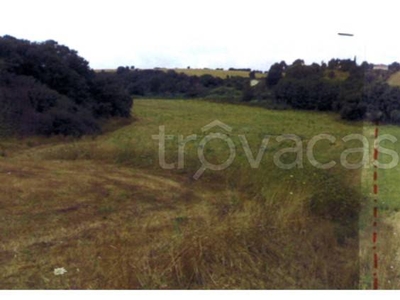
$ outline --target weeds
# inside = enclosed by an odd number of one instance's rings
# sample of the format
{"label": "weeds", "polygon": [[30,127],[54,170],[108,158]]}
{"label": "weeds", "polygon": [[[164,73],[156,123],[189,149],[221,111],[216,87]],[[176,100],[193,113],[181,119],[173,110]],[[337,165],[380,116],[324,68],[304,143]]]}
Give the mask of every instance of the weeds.
{"label": "weeds", "polygon": [[[44,142],[31,141],[22,146],[11,143],[5,146],[6,151],[17,148],[10,157],[0,160],[0,201],[2,239],[0,243],[1,288],[118,289],[354,289],[359,287],[360,268],[366,268],[367,261],[359,259],[358,217],[362,197],[359,188],[360,174],[339,169],[333,172],[318,172],[308,164],[302,169],[282,170],[273,165],[272,153],[279,146],[274,143],[266,153],[258,169],[250,169],[244,153],[238,150],[235,163],[223,172],[207,172],[197,181],[192,178],[199,165],[195,144],[189,145],[185,154],[185,169],[164,170],[159,167],[157,146],[151,136],[158,133],[158,125],[165,125],[170,134],[201,134],[200,129],[211,120],[219,119],[232,126],[235,133],[246,133],[251,148],[256,150],[266,133],[280,134],[289,132],[307,138],[324,131],[341,136],[360,130],[358,126],[337,121],[333,115],[283,111],[268,111],[257,108],[193,101],[140,100],[135,102],[136,122],[92,139]],[[333,145],[322,145],[317,154],[319,160],[337,158],[344,145],[339,140]],[[214,144],[206,154],[212,160],[227,153],[224,145]],[[167,145],[166,160],[176,162],[176,140]],[[52,272],[61,266],[69,272],[55,277]]]}

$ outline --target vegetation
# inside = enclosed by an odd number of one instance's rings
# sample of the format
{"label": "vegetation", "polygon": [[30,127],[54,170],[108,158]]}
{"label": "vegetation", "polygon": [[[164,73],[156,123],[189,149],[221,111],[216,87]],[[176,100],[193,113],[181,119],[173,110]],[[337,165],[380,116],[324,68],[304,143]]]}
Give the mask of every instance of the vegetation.
{"label": "vegetation", "polygon": [[[283,61],[272,65],[266,77],[256,79],[259,72],[249,70],[248,78],[239,76],[222,78],[207,74],[190,76],[170,70],[139,70],[127,67],[119,67],[115,75],[117,81],[127,88],[132,96],[171,98],[196,98],[211,99],[227,102],[236,102],[253,103],[270,108],[289,108],[301,110],[334,111],[346,120],[361,120],[374,121],[379,120],[386,123],[398,124],[400,119],[400,88],[387,83],[394,82],[395,74],[399,68],[397,63],[390,64],[389,71],[374,70],[372,65],[365,62],[359,66],[352,60],[331,59],[328,63],[306,65],[303,60],[297,59],[289,66]],[[200,74],[195,70],[187,69],[186,74]],[[226,72],[239,72],[237,69]],[[249,69],[240,69],[241,73]],[[256,81],[253,85],[252,80]]]}
{"label": "vegetation", "polygon": [[[327,63],[307,65],[299,58],[290,65],[283,61],[272,65],[267,75],[251,69],[207,70],[138,70],[133,67],[120,67],[114,72],[94,72],[77,52],[55,42],[33,43],[7,36],[0,38],[0,177],[1,273],[0,288],[65,288],[80,289],[199,288],[212,289],[371,288],[371,203],[363,200],[369,196],[372,177],[371,169],[348,170],[339,165],[329,170],[318,169],[306,159],[308,142],[317,134],[328,133],[336,138],[335,142],[324,140],[315,147],[314,156],[320,162],[339,161],[344,150],[361,146],[355,141],[345,142],[341,139],[348,134],[363,133],[373,146],[372,130],[360,121],[378,121],[400,125],[400,88],[395,85],[400,63],[391,64],[388,71],[376,70],[366,62],[359,66],[350,60],[333,59]],[[378,205],[383,218],[380,224],[380,276],[382,288],[398,288],[400,284],[393,265],[397,266],[397,242],[391,241],[391,232],[399,233],[396,196],[397,169],[379,171],[379,179],[392,184],[379,186],[382,200]],[[217,139],[201,145],[208,133],[203,127],[216,119],[231,127],[230,133],[216,127],[211,130],[227,135],[236,151],[233,163],[223,171],[205,170],[198,181],[193,175],[204,166],[199,157],[199,148],[211,164],[222,164],[230,154],[227,144]],[[276,152],[294,146],[293,140],[287,139],[289,133],[301,138],[300,153],[287,151],[279,157],[287,165],[304,155],[292,168],[284,169],[276,165]],[[170,165],[167,171],[159,166],[159,146],[153,137],[159,133],[160,126],[165,126],[167,136],[165,159]],[[182,138],[196,134],[195,140],[185,144],[184,161],[177,164]],[[400,137],[396,126],[384,126],[384,132]],[[65,268],[68,272],[60,277],[53,274],[55,268]],[[348,155],[351,162],[360,162],[361,153]],[[133,97],[146,99],[136,101],[134,115],[131,119]],[[399,152],[398,145],[387,142],[384,146]],[[179,98],[209,100],[205,101],[169,100]],[[260,148],[262,152],[259,166],[255,161]],[[269,137],[266,149],[259,146]],[[274,111],[253,106],[283,109]]]}
{"label": "vegetation", "polygon": [[[371,65],[365,62],[361,66],[357,66],[354,61],[346,60],[331,60],[327,66],[315,64],[308,66],[299,61],[288,67],[283,78],[282,74],[283,70],[277,63],[270,68],[279,70],[270,72],[271,76],[276,73],[275,78],[273,82],[275,98],[277,102],[284,103],[296,109],[316,110],[323,111],[335,111],[339,113],[343,119],[350,120],[365,120],[374,121],[378,120],[388,123],[398,123],[398,111],[400,107],[400,88],[390,86],[385,82],[391,74],[387,72],[378,70],[373,70]],[[348,73],[347,77],[336,78],[338,71]]]}
{"label": "vegetation", "polygon": [[[182,70],[138,70],[133,67],[120,67],[114,72],[95,72],[89,68],[88,63],[74,51],[53,41],[47,41],[43,43],[33,43],[7,36],[0,38],[0,122],[0,134],[5,135],[15,134],[26,135],[38,134],[47,135],[57,134],[78,136],[96,133],[100,130],[99,120],[115,117],[129,117],[133,97],[180,98],[200,98],[228,102],[258,103],[269,108],[290,108],[304,110],[333,111],[339,113],[344,120],[376,120],[396,124],[400,123],[400,88],[386,83],[393,83],[400,64],[394,63],[389,66],[389,71],[375,70],[366,61],[359,67],[351,60],[332,59],[328,63],[305,65],[304,60],[298,59],[288,66],[284,61],[272,65],[266,77],[259,71],[246,69],[213,70],[215,71],[186,69]],[[238,76],[233,76],[234,72],[243,72]]]}
{"label": "vegetation", "polygon": [[[293,146],[289,142],[278,143],[275,137],[288,132],[301,136],[305,143],[313,136],[323,131],[338,136],[337,144],[320,143],[315,154],[319,161],[338,160],[341,150],[355,145],[342,142],[340,137],[362,130],[358,124],[339,122],[333,114],[285,111],[279,112],[256,108],[196,101],[137,100],[135,106],[135,122],[120,129],[95,138],[71,139],[47,139],[31,138],[24,141],[4,140],[0,144],[3,152],[0,192],[3,196],[1,225],[2,273],[1,288],[75,288],[81,289],[136,288],[209,288],[213,289],[252,288],[284,289],[297,288],[358,288],[359,278],[358,218],[361,200],[359,171],[344,171],[339,167],[329,172],[317,170],[304,160],[304,169],[281,170],[273,162],[273,155],[280,149]],[[231,137],[237,149],[236,159],[228,169],[219,172],[207,170],[199,180],[193,180],[193,175],[201,165],[197,155],[197,146],[206,133],[201,132],[201,127],[216,119],[232,127]],[[158,146],[152,135],[158,134],[158,125],[165,125],[167,134],[182,135],[198,134],[200,140],[187,144],[184,169],[164,170],[158,167]],[[253,154],[257,152],[263,137],[268,133],[272,138],[259,168],[251,169],[237,134],[245,134]],[[228,155],[225,143],[211,141],[203,151],[210,162],[219,163]],[[177,139],[166,143],[166,161],[177,162]],[[62,276],[54,276],[53,269],[63,267],[68,271]],[[293,161],[293,156],[289,155],[282,160]]]}
{"label": "vegetation", "polygon": [[[395,164],[394,168],[384,169],[368,167],[363,169],[363,174],[361,184],[363,193],[368,200],[360,216],[360,263],[361,277],[360,288],[365,289],[371,288],[372,275],[374,271],[371,259],[374,254],[371,245],[371,239],[374,229],[372,225],[377,220],[373,218],[373,213],[374,206],[378,208],[378,234],[379,238],[377,243],[380,267],[376,270],[379,280],[380,288],[385,289],[400,289],[400,280],[398,270],[400,266],[398,258],[400,246],[399,240],[397,237],[400,233],[400,204],[397,196],[400,191],[398,183],[399,179],[399,166]],[[386,140],[379,144],[386,149],[394,150],[398,155],[400,152],[400,129],[396,126],[390,125],[382,126],[379,126],[379,135],[381,136],[389,134],[397,138],[397,142],[393,142]],[[374,139],[375,125],[365,123],[363,135],[368,138],[370,146],[374,144]],[[377,171],[378,194],[377,203],[374,203],[373,186],[374,171]],[[383,164],[387,164],[392,162],[392,157],[380,151],[378,161]],[[372,159],[373,152],[369,151]]]}
{"label": "vegetation", "polygon": [[111,76],[129,91],[132,97],[146,97],[169,98],[204,98],[215,93],[215,89],[222,91],[226,88],[230,89],[227,95],[223,96],[228,97],[232,92],[242,94],[244,87],[249,84],[250,80],[249,75],[247,78],[240,76],[234,76],[224,79],[203,73],[199,76],[189,76],[182,72],[178,73],[173,70],[144,70],[134,69],[127,67],[119,67],[115,73],[105,72],[98,73]]}
{"label": "vegetation", "polygon": [[15,134],[27,136],[36,134],[43,135],[73,135],[77,136],[96,133],[100,131],[99,120],[114,117],[129,117],[132,105],[132,99],[112,76],[105,74],[95,74],[89,67],[87,61],[77,55],[77,52],[59,44],[54,41],[47,41],[43,43],[33,43],[8,36],[0,37],[0,135],[11,135]]}
{"label": "vegetation", "polygon": [[[188,68],[186,69],[171,69],[174,71],[177,73],[181,73],[185,74],[189,76],[197,76],[199,77],[203,75],[210,75],[217,78],[226,79],[230,77],[239,77],[248,78],[251,70],[238,70],[230,68],[229,70],[217,69],[215,70],[206,68],[204,69],[196,69]],[[255,75],[257,79],[261,79],[265,77],[265,76],[266,75],[261,72],[256,72]],[[169,71],[170,69],[161,69],[164,71]]]}
{"label": "vegetation", "polygon": [[[187,67],[186,69],[182,68],[166,69],[168,68],[154,68],[154,70],[160,70],[164,72],[173,71],[179,74],[184,74],[188,76],[195,76],[199,77],[203,75],[210,75],[217,78],[226,79],[230,77],[237,77],[248,78],[250,74],[251,69],[236,69],[230,68],[229,70],[225,70],[222,68],[213,69],[207,68],[200,69],[198,68],[193,68]],[[266,74],[260,71],[254,71],[257,79],[261,79],[266,77]],[[99,70],[96,70],[96,72],[100,72],[115,73],[118,69],[103,69]],[[134,66],[127,66],[121,68],[135,70]],[[140,71],[141,69],[135,69]]]}

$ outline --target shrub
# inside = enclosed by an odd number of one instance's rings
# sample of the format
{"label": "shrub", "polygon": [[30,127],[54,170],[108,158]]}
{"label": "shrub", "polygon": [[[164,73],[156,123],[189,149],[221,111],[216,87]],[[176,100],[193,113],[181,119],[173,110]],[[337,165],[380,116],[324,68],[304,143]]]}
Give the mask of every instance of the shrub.
{"label": "shrub", "polygon": [[239,101],[242,95],[242,93],[234,88],[232,87],[226,87],[222,86],[224,87],[219,87],[211,90],[205,98],[209,100],[222,101],[234,102]]}
{"label": "shrub", "polygon": [[0,38],[0,134],[20,134],[24,135],[39,134],[49,135],[56,134],[80,136],[84,134],[91,134],[99,131],[99,126],[96,119],[115,117],[130,117],[133,100],[123,88],[118,76],[130,72],[129,68],[120,68],[117,75],[111,75],[104,73],[97,75],[89,68],[87,61],[77,55],[77,52],[54,41],[47,41],[43,43],[34,43],[7,36]]}

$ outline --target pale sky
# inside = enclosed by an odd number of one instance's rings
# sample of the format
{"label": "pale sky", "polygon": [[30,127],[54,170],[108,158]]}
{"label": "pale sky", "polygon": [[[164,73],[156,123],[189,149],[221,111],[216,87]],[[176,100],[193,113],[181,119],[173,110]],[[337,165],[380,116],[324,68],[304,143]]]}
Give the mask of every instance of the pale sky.
{"label": "pale sky", "polygon": [[[389,63],[400,60],[400,24],[398,0],[361,1],[349,0],[285,0],[239,1],[199,0],[193,1],[163,0],[144,0],[140,1],[106,0],[91,1],[81,0],[58,1],[42,0],[3,0],[1,4],[0,35],[10,35],[20,38],[35,41],[55,40],[77,51],[96,69],[114,68],[121,65],[142,68],[165,67],[222,68],[237,67],[267,70],[272,63],[283,60],[289,63],[300,57],[308,63],[326,61],[334,57],[343,58],[352,58],[356,55],[359,63],[364,60],[374,63]],[[353,38],[337,36],[337,32],[349,32],[355,34]]]}

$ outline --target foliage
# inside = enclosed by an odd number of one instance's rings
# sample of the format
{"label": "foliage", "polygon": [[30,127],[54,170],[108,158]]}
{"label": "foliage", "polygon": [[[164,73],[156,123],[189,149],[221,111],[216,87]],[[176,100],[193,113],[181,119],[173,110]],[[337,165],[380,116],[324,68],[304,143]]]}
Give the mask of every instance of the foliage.
{"label": "foliage", "polygon": [[[374,70],[371,65],[364,61],[359,67],[351,60],[333,59],[329,61],[327,68],[322,64],[305,65],[303,60],[298,59],[292,65],[288,66],[285,74],[281,77],[277,75],[276,85],[268,84],[272,89],[277,103],[282,103],[296,109],[327,111],[339,112],[342,118],[348,120],[369,120],[373,121],[380,120],[389,123],[398,123],[398,116],[395,111],[400,110],[400,88],[389,86],[386,82],[390,75],[397,67],[396,63],[391,64],[390,71]],[[275,64],[271,68],[269,76],[279,68],[279,64]],[[348,76],[342,76],[347,72]],[[339,78],[336,74],[341,74]]]}
{"label": "foliage", "polygon": [[204,98],[206,99],[218,101],[223,101],[236,102],[240,100],[242,96],[242,93],[234,88],[230,87],[223,86],[214,89],[210,91],[208,95]]}
{"label": "foliage", "polygon": [[78,136],[98,132],[99,128],[98,120],[104,118],[117,117],[129,117],[132,104],[131,98],[117,81],[97,75],[89,67],[88,62],[78,55],[75,51],[52,40],[41,43],[33,43],[8,36],[0,37],[0,134],[20,134],[24,135],[41,134],[49,135],[57,134]]}
{"label": "foliage", "polygon": [[[210,96],[215,88],[224,87],[230,87],[235,86],[236,89],[241,90],[244,83],[247,79],[242,77],[235,77],[235,79],[224,79],[207,74],[190,76],[183,73],[178,73],[173,70],[164,71],[160,70],[141,70],[137,69],[133,70],[128,68],[118,67],[116,74],[108,74],[114,77],[121,85],[125,86],[132,96],[154,97],[173,98],[189,98]],[[105,71],[100,74],[107,74]]]}
{"label": "foliage", "polygon": [[276,63],[272,65],[268,73],[266,80],[269,87],[272,87],[278,84],[281,79],[282,79],[283,75],[284,72],[286,68],[286,64],[285,62],[281,62],[280,64]]}

